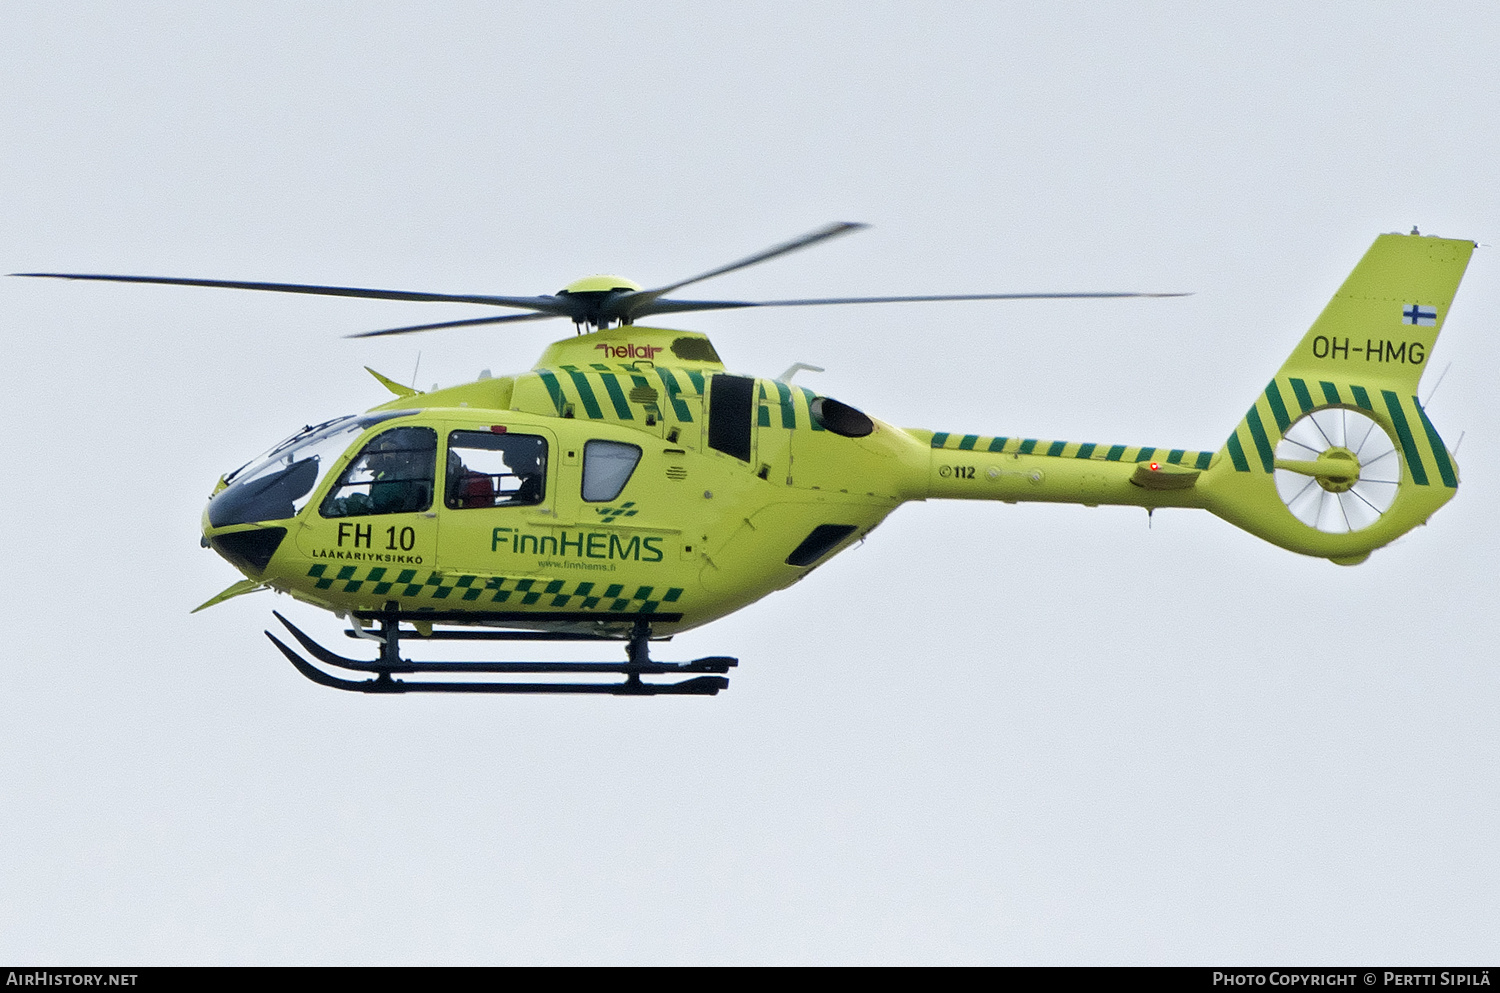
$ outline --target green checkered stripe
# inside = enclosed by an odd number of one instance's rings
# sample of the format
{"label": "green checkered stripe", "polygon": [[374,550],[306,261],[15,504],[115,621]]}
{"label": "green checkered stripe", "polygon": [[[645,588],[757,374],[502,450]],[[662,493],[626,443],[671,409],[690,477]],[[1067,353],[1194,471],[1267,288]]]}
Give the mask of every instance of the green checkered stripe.
{"label": "green checkered stripe", "polygon": [[309,567],[307,577],[315,580],[316,589],[348,594],[362,592],[399,599],[421,598],[452,603],[474,602],[525,607],[540,604],[549,609],[567,608],[613,612],[653,613],[664,603],[677,603],[685,589],[636,586],[528,578],[514,578],[429,572],[424,580],[418,570],[371,567],[363,571],[361,566],[332,567],[322,562]]}
{"label": "green checkered stripe", "polygon": [[1132,463],[1155,461],[1201,469],[1208,469],[1214,452],[1177,449],[1167,450],[1150,446],[1105,445],[999,436],[961,435],[943,432],[933,434],[931,446],[934,450],[971,451],[1004,454],[1040,455],[1052,457]]}
{"label": "green checkered stripe", "polygon": [[1253,466],[1268,474],[1274,472],[1274,448],[1291,425],[1302,416],[1318,409],[1335,406],[1361,410],[1389,418],[1413,482],[1424,487],[1432,484],[1429,469],[1435,471],[1443,486],[1457,488],[1457,478],[1449,453],[1415,395],[1405,399],[1393,391],[1325,381],[1312,382],[1296,377],[1279,377],[1271,381],[1226,442],[1225,448],[1236,472],[1251,472]]}
{"label": "green checkered stripe", "polygon": [[638,512],[634,501],[628,501],[616,507],[610,506],[595,508],[597,513],[603,518],[603,523],[612,523],[622,517],[636,516]]}

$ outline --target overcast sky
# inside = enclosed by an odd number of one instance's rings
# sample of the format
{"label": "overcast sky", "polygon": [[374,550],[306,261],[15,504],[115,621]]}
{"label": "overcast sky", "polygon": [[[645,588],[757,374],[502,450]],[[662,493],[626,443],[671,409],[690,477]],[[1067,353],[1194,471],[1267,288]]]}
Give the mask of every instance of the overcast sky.
{"label": "overcast sky", "polygon": [[[1497,666],[1500,256],[1476,251],[1421,390],[1452,366],[1428,410],[1461,465],[1460,494],[1427,525],[1352,570],[1283,552],[1202,513],[1042,506],[915,503],[797,586],[661,648],[660,657],[739,656],[729,691],[707,699],[369,698],[308,684],[263,638],[273,607],[332,642],[338,621],[268,592],[187,614],[239,576],[198,544],[199,514],[216,478],[297,427],[389,399],[361,367],[427,386],[528,369],[565,321],[351,342],[352,331],[481,315],[472,308],[155,287],[0,280],[0,321],[12,390],[3,442],[9,616],[0,666],[0,960],[15,963],[1494,963],[1500,948],[1500,670]],[[943,430],[1216,450],[1377,233],[1410,230],[1500,244],[1500,16],[1490,4],[901,4],[7,3],[0,7],[0,272],[64,270],[314,282],[472,293],[540,294],[601,270],[659,286],[837,219],[873,229],[709,284],[738,298],[1076,290],[1193,290],[1186,299],[922,305],[689,315],[666,323],[708,332],[732,370],[773,376],[797,360],[827,367],[798,380],[896,424]]]}

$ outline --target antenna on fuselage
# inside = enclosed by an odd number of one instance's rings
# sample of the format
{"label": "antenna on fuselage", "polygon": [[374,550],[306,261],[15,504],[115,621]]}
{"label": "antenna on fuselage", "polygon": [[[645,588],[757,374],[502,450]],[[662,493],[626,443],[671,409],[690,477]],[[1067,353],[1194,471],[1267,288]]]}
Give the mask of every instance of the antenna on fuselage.
{"label": "antenna on fuselage", "polygon": [[776,378],[776,382],[781,382],[789,385],[796,373],[803,370],[820,373],[825,371],[825,368],[799,362],[794,364]]}

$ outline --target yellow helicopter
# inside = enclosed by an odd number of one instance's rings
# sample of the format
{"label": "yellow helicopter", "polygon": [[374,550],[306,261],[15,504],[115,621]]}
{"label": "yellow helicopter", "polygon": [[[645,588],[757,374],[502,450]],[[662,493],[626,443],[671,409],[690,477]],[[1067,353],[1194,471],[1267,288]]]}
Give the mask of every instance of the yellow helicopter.
{"label": "yellow helicopter", "polygon": [[[1148,293],[1032,293],[749,301],[689,300],[668,295],[685,287],[864,227],[841,222],[683,281],[652,289],[612,275],[583,278],[554,295],[509,297],[177,278],[46,273],[18,275],[490,305],[524,312],[367,332],[359,337],[555,318],[572,319],[578,334],[548,347],[532,370],[422,393],[369,370],[396,398],[362,413],[306,427],[220,480],[203,514],[203,540],[246,576],[198,609],[259,589],[271,588],[349,619],[348,635],[375,643],[373,662],[337,655],[276,613],[294,641],[323,666],[369,674],[365,680],[333,676],[266,631],[300,673],[327,687],[368,692],[715,694],[736,659],[713,656],[675,665],[650,659],[649,643],[715,620],[793,583],[864,536],[904,501],[939,498],[1201,508],[1286,549],[1351,566],[1427,519],[1457,491],[1457,465],[1414,394],[1475,243],[1410,234],[1380,235],[1217,452],[898,428],[791,382],[800,364],[774,380],[728,373],[706,335],[637,324],[656,315],[748,307],[968,300],[1174,296]],[[438,662],[403,659],[400,642],[412,640],[625,641],[624,662]],[[541,682],[462,678],[480,674],[566,676]]]}

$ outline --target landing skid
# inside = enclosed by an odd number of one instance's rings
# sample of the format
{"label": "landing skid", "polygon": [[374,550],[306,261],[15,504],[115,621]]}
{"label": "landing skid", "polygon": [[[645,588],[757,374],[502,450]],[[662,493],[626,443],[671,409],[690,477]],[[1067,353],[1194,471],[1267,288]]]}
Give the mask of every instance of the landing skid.
{"label": "landing skid", "polygon": [[[374,674],[375,678],[364,680],[343,679],[323,671],[268,631],[266,635],[301,674],[315,683],[336,689],[369,693],[397,693],[420,692],[529,694],[542,693],[633,695],[715,695],[729,684],[724,674],[738,662],[732,657],[707,657],[680,664],[653,662],[649,657],[650,623],[637,617],[626,643],[627,662],[419,662],[399,657],[402,636],[448,640],[615,640],[596,635],[547,632],[512,632],[445,630],[426,635],[400,628],[400,617],[392,611],[380,617],[380,633],[369,637],[380,642],[380,657],[374,661],[351,659],[329,651],[276,611],[272,611],[298,644],[318,662],[335,668]],[[416,681],[393,678],[395,674],[518,674],[625,675],[624,681],[530,682],[435,680]],[[641,677],[704,674],[673,682],[647,682]]]}

